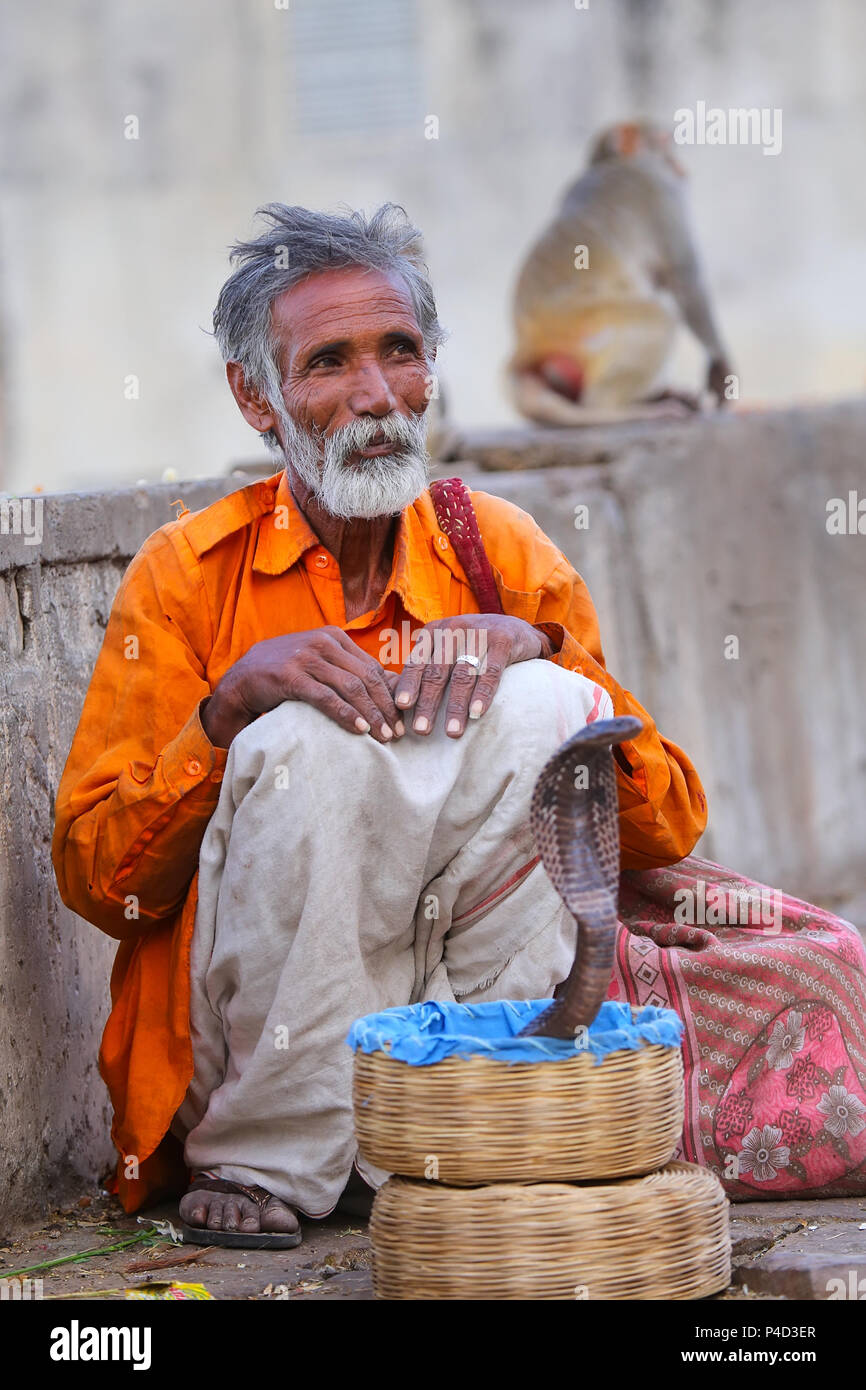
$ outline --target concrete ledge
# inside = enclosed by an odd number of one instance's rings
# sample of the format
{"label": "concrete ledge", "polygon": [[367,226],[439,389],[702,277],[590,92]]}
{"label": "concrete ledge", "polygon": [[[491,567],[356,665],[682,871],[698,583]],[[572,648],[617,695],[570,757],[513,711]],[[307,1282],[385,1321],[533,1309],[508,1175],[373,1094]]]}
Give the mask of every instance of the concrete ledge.
{"label": "concrete ledge", "polygon": [[[30,504],[41,503],[41,542],[33,545],[24,534],[0,534],[0,574],[31,565],[72,564],[118,558],[129,561],[149,535],[176,516],[178,509],[171,504],[178,497],[192,511],[201,509],[220,497],[246,484],[243,478],[218,477],[105,491],[48,494],[28,498]],[[278,471],[275,464],[264,470],[262,477]],[[5,499],[0,495],[0,510]]]}
{"label": "concrete ledge", "polygon": [[682,420],[624,424],[604,427],[558,429],[527,425],[487,430],[454,431],[448,459],[470,459],[484,472],[540,470],[564,466],[583,467],[613,463],[626,456],[637,457],[649,464],[658,459],[677,460],[695,467],[701,453],[745,451],[759,465],[763,452],[826,446],[829,435],[849,449],[862,448],[863,401],[857,400],[824,405],[763,410],[744,408],[701,413]]}

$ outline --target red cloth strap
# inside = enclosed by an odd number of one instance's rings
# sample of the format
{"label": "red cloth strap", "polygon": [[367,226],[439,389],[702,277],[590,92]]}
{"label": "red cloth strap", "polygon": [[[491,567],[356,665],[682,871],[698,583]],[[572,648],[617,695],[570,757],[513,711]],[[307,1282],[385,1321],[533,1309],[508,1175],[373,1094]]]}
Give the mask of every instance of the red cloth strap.
{"label": "red cloth strap", "polygon": [[440,529],[451,541],[478,603],[480,613],[504,613],[492,568],[483,543],[468,488],[458,476],[432,482],[429,487]]}

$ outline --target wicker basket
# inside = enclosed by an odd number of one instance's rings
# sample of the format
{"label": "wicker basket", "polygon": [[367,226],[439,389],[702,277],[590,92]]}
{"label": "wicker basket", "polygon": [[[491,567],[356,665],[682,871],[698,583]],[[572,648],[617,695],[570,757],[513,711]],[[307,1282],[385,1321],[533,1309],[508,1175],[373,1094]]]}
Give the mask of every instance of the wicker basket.
{"label": "wicker basket", "polygon": [[680,1049],[647,1044],[640,1049],[611,1051],[599,1063],[586,1051],[564,1060],[513,1064],[485,1057],[449,1058],[427,1066],[413,1066],[379,1052],[355,1054],[353,1093],[356,1130],[362,1157],[385,1171],[457,1185],[511,1181],[600,1179],[647,1173],[670,1160],[683,1126],[683,1069]]}
{"label": "wicker basket", "polygon": [[391,1177],[376,1194],[370,1226],[374,1255],[373,1275],[375,1296],[386,1300],[471,1299],[572,1300],[679,1300],[699,1298],[723,1290],[730,1282],[730,1247],[727,1200],[719,1181],[705,1168],[673,1162],[655,1174],[608,1184],[503,1184],[474,1188],[452,1188],[430,1182]]}

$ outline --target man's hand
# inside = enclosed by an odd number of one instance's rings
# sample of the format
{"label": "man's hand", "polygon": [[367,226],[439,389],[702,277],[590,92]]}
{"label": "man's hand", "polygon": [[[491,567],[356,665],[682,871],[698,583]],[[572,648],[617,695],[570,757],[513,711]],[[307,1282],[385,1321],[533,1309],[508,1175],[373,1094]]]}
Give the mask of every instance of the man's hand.
{"label": "man's hand", "polygon": [[[500,614],[471,614],[432,622],[413,634],[413,653],[393,687],[395,704],[401,712],[414,707],[413,730],[424,735],[432,730],[440,704],[445,696],[445,727],[447,736],[458,739],[466,729],[467,719],[479,719],[490,706],[504,669],[510,664],[550,655],[552,650],[549,639],[522,619]],[[482,658],[480,668],[469,662],[458,660],[462,653]]]}
{"label": "man's hand", "polygon": [[377,661],[365,653],[338,627],[327,627],[263,640],[253,645],[226,673],[203,708],[202,725],[213,746],[228,748],[234,737],[256,717],[288,700],[298,700],[313,705],[346,730],[361,734],[369,733],[382,744],[405,732],[383,669]]}

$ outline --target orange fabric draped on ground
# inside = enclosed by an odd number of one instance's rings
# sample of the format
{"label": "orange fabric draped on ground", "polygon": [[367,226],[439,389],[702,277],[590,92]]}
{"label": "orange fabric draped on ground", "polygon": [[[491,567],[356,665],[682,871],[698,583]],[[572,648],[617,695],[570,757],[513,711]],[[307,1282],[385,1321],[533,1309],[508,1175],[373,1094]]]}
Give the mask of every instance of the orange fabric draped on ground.
{"label": "orange fabric draped on ground", "polygon": [[[129,1212],[183,1177],[177,1150],[166,1133],[193,1071],[189,1024],[189,953],[195,914],[197,856],[207,823],[215,808],[227,752],[211,745],[201,724],[200,707],[228,668],[259,640],[328,625],[340,626],[365,651],[397,672],[410,653],[382,646],[386,629],[406,638],[431,620],[479,611],[471,587],[425,491],[399,518],[391,576],[378,609],[346,622],[339,568],[295,504],[284,472],[241,489],[198,513],[186,513],[151,536],[128,567],[114,604],[59,790],[52,855],[61,897],[70,908],[121,942],[112,975],[112,1010],[103,1038],[99,1065],[112,1099],[120,1197]],[[505,612],[546,629],[556,648],[551,660],[596,680],[611,694],[615,714],[635,714],[646,722],[642,734],[622,748],[632,775],[618,767],[623,868],[645,868],[673,863],[689,853],[705,827],[706,803],[697,775],[682,750],[660,736],[646,710],[606,672],[595,611],[582,578],[526,512],[490,494],[471,494]]]}

